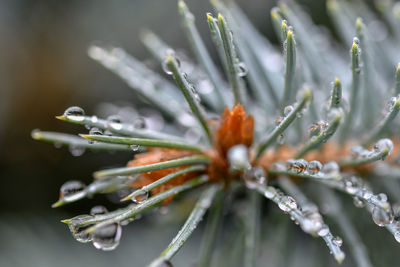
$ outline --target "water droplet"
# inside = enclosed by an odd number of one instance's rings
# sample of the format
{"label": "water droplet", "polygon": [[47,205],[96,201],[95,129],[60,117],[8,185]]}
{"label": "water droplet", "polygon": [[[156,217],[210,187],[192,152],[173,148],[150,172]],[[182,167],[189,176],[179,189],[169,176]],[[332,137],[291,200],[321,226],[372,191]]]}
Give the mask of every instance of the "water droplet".
{"label": "water droplet", "polygon": [[60,143],[56,143],[58,142],[54,143],[54,147],[57,148],[61,148],[62,146],[62,144]]}
{"label": "water droplet", "polygon": [[278,204],[279,208],[285,212],[288,212],[297,208],[297,204],[295,200],[292,197],[288,196],[283,196]]}
{"label": "water droplet", "polygon": [[284,134],[279,134],[281,135],[278,135],[277,139],[277,143],[281,145],[283,145],[285,141],[285,137]]}
{"label": "water droplet", "polygon": [[111,131],[106,129],[103,134],[103,135],[108,136],[112,136],[113,134]]}
{"label": "water droplet", "polygon": [[291,111],[292,112],[294,108],[292,105],[288,105],[290,106],[286,106],[284,109],[284,115],[285,117],[289,115]]}
{"label": "water droplet", "polygon": [[323,166],[320,161],[312,160],[314,161],[310,161],[307,166],[307,172],[311,174],[315,174],[321,171],[321,170]]}
{"label": "water droplet", "polygon": [[387,202],[388,200],[387,195],[384,193],[379,193],[378,196],[377,195],[379,201],[383,202]]}
{"label": "water droplet", "polygon": [[329,227],[326,225],[322,225],[322,226],[317,233],[318,235],[318,236],[322,237],[326,236],[329,232]]}
{"label": "water droplet", "polygon": [[247,75],[248,71],[246,66],[244,62],[240,62],[238,65],[238,75],[239,77],[243,77]]}
{"label": "water droplet", "polygon": [[333,244],[338,245],[336,246],[341,247],[343,243],[342,237],[341,239],[339,236],[336,236],[336,237],[332,239]]}
{"label": "water droplet", "polygon": [[114,250],[119,244],[121,237],[122,231],[122,227],[117,223],[113,223],[106,225],[99,228],[94,231],[92,235],[93,245],[98,249],[102,249],[100,250],[107,251]]}
{"label": "water droplet", "polygon": [[326,175],[334,175],[338,173],[340,169],[338,164],[337,163],[333,161],[328,161],[323,167],[321,171],[322,172]]}
{"label": "water droplet", "polygon": [[85,193],[84,189],[86,188],[85,184],[80,181],[72,180],[63,184],[60,189],[60,199],[64,199],[66,201],[73,201],[81,198]]}
{"label": "water droplet", "polygon": [[132,201],[138,204],[145,202],[148,198],[149,194],[149,192],[144,190],[140,190],[140,188],[137,192],[136,196],[132,198]]}
{"label": "water droplet", "polygon": [[89,134],[90,135],[103,135],[103,131],[100,129],[96,127],[94,127],[90,129]]}
{"label": "water droplet", "polygon": [[[393,150],[394,146],[392,141],[390,139],[384,138],[386,139],[380,139],[374,146],[374,150],[376,153],[380,153],[386,150],[388,151],[388,155],[390,155]],[[384,158],[383,159],[384,161]]]}
{"label": "water droplet", "polygon": [[247,187],[251,189],[255,188],[258,186],[256,185],[264,184],[266,181],[266,175],[264,169],[261,167],[257,166],[245,171],[245,172],[243,176]]}
{"label": "water droplet", "polygon": [[294,165],[294,164],[296,160],[292,159],[290,159],[286,161],[286,169],[289,171],[293,169]]}
{"label": "water droplet", "polygon": [[307,164],[308,165],[306,160],[302,159],[299,159],[294,161],[293,166],[294,171],[296,171],[298,173],[304,172],[307,168]]}
{"label": "water droplet", "polygon": [[135,220],[140,219],[141,217],[141,215],[139,214],[134,217],[136,218],[129,218],[125,220],[120,222],[121,227],[122,226],[125,226],[134,221]]}
{"label": "water droplet", "polygon": [[248,148],[244,145],[240,144],[241,145],[236,145],[232,147],[228,150],[227,157],[231,168],[236,170],[240,170],[242,171],[246,169],[250,168]]}
{"label": "water droplet", "polygon": [[118,115],[111,115],[107,117],[107,123],[121,123],[122,121],[120,116]]}
{"label": "water droplet", "polygon": [[274,171],[281,172],[286,170],[286,168],[285,164],[284,164],[281,162],[275,162],[272,166],[272,170]]}
{"label": "water droplet", "polygon": [[363,200],[358,197],[354,197],[353,201],[354,205],[358,208],[361,208],[365,207],[366,204]]}
{"label": "water droplet", "polygon": [[360,42],[358,38],[356,36],[355,38],[354,36],[353,41],[356,45],[360,45]]}
{"label": "water droplet", "polygon": [[362,190],[363,186],[363,185],[359,179],[357,177],[353,176],[352,177],[344,179],[343,181],[345,190],[348,193],[353,195],[357,193],[358,191]]}
{"label": "water droplet", "polygon": [[85,151],[85,147],[75,144],[70,144],[69,147],[68,147],[71,154],[76,157],[83,155]]}
{"label": "water droplet", "polygon": [[101,205],[97,205],[97,206],[92,207],[90,211],[90,214],[94,216],[97,215],[106,214],[108,212],[107,208]]}
{"label": "water droplet", "polygon": [[158,259],[153,262],[152,262],[151,266],[158,267],[173,267],[173,266],[171,262],[165,259],[159,258],[161,259]]}
{"label": "water droplet", "polygon": [[87,215],[80,215],[71,219],[71,220],[68,224],[68,226],[73,236],[78,242],[85,243],[89,242],[92,240],[92,236],[90,234],[86,233],[86,230],[92,226],[92,224],[89,224],[81,225],[85,222],[89,220],[93,219],[93,216]]}
{"label": "water droplet", "polygon": [[64,111],[64,115],[67,116],[84,116],[85,114],[84,110],[81,108],[77,106],[72,106],[68,108]]}
{"label": "water droplet", "polygon": [[109,122],[107,123],[108,127],[109,127],[114,130],[118,131],[122,129],[123,127],[124,126],[120,123],[114,122]]}
{"label": "water droplet", "polygon": [[392,222],[394,218],[394,217],[391,211],[386,211],[379,207],[375,206],[372,210],[372,218],[373,220],[378,226],[382,227]]}
{"label": "water droplet", "polygon": [[321,127],[319,123],[314,123],[313,125],[309,127],[309,133],[310,137],[312,136],[316,136],[320,134],[321,132]]}
{"label": "water droplet", "polygon": [[397,242],[400,243],[400,231],[399,230],[395,232],[394,236]]}
{"label": "water droplet", "polygon": [[369,190],[365,188],[363,188],[362,195],[363,199],[368,200],[373,196],[372,192]]}
{"label": "water droplet", "polygon": [[130,145],[131,150],[135,152],[139,151],[140,150],[140,146],[138,145]]}
{"label": "water droplet", "polygon": [[144,118],[143,117],[139,117],[137,118],[136,118],[133,124],[135,129],[142,129],[146,128],[146,122]]}
{"label": "water droplet", "polygon": [[264,194],[267,199],[272,199],[276,196],[277,192],[275,188],[270,186],[267,186],[266,190],[265,190]]}
{"label": "water droplet", "polygon": [[168,214],[170,210],[168,206],[162,206],[157,209],[157,210],[160,215],[164,215]]}
{"label": "water droplet", "polygon": [[400,216],[400,203],[394,203],[392,206],[393,214],[396,219],[398,219]]}
{"label": "water droplet", "polygon": [[317,206],[313,204],[308,204],[303,207],[303,210],[304,218],[300,223],[300,227],[301,225],[302,230],[313,235],[319,234],[318,233],[324,225],[323,223],[322,216],[319,214]]}
{"label": "water droplet", "polygon": [[352,147],[351,152],[350,150],[350,155],[354,158],[356,158],[361,157],[361,156],[365,150],[362,146],[357,145],[357,146]]}
{"label": "water droplet", "polygon": [[170,69],[168,65],[168,61],[166,59],[162,64],[162,68],[164,72],[168,75],[172,75],[173,73]]}

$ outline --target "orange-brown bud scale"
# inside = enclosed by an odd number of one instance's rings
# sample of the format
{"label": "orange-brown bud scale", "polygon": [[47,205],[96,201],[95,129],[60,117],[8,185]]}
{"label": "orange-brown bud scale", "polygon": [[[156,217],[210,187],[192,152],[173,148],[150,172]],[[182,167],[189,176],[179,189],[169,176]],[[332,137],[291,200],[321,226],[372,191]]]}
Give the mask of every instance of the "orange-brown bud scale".
{"label": "orange-brown bud scale", "polygon": [[224,180],[228,183],[231,178],[229,172],[229,168],[227,160],[227,153],[231,147],[241,144],[249,147],[253,143],[254,121],[252,116],[246,114],[244,107],[240,104],[236,104],[230,112],[226,106],[220,120],[219,125],[214,134],[214,148],[206,154],[211,158],[211,162],[208,167],[207,173],[211,181],[217,181]]}
{"label": "orange-brown bud scale", "polygon": [[[127,167],[141,166],[171,160],[189,156],[194,154],[193,152],[181,150],[161,148],[151,148],[148,152],[136,155],[134,159],[128,162]],[[143,173],[142,173],[138,179],[132,182],[129,186],[136,188],[140,188],[149,184],[167,175],[187,167],[189,166],[180,166],[166,169]],[[160,186],[152,190],[151,193],[154,195],[169,189],[177,185],[182,184],[199,174],[195,172],[191,173],[187,173],[175,178]],[[171,201],[173,197],[168,197],[162,204],[167,204]]]}

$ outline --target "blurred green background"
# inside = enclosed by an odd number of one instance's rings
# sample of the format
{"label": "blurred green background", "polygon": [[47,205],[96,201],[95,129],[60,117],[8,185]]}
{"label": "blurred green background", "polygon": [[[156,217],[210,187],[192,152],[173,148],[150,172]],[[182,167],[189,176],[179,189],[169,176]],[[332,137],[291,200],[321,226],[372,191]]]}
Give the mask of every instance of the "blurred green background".
{"label": "blurred green background", "polygon": [[[34,129],[79,133],[87,130],[57,121],[53,116],[60,115],[68,107],[74,105],[83,107],[88,114],[93,114],[100,103],[110,102],[125,106],[134,105],[138,102],[135,94],[119,79],[89,58],[86,53],[88,46],[94,41],[99,40],[119,45],[138,58],[145,60],[159,69],[156,63],[145,50],[137,37],[141,28],[148,28],[157,33],[173,47],[186,49],[188,44],[182,31],[177,15],[176,0],[150,0],[142,1],[122,0],[52,1],[6,0],[0,2],[0,176],[2,184],[0,188],[0,233],[2,237],[0,244],[0,266],[79,266],[104,265],[129,266],[129,258],[135,258],[139,267],[146,263],[159,252],[179,228],[179,224],[172,221],[156,222],[146,219],[125,228],[122,244],[116,251],[108,253],[98,251],[88,244],[80,244],[74,241],[66,227],[58,220],[90,211],[90,207],[102,203],[111,209],[117,206],[108,203],[105,197],[96,197],[92,200],[86,200],[55,210],[49,207],[57,199],[59,187],[67,180],[75,179],[90,182],[92,172],[103,167],[122,165],[131,158],[131,154],[86,153],[80,157],[73,157],[66,148],[57,149],[51,145],[32,140],[29,133]],[[262,33],[272,40],[275,40],[269,18],[269,11],[276,1],[256,0],[239,0],[239,4]],[[213,11],[208,1],[188,0],[187,4],[195,15],[198,27],[208,46],[212,46],[204,16],[206,12]],[[329,26],[323,1],[318,0],[298,1],[309,9],[315,21]],[[189,253],[179,253],[179,262],[186,262],[194,255]],[[197,251],[188,249],[197,245],[198,237],[197,233],[185,251]],[[162,228],[164,233],[154,232],[154,228]]]}

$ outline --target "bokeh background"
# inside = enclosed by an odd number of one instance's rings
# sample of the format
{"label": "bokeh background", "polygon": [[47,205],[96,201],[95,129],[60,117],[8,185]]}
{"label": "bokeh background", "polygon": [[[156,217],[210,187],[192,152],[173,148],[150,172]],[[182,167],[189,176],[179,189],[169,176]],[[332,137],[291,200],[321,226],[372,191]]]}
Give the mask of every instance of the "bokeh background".
{"label": "bokeh background", "polygon": [[[145,50],[137,37],[141,28],[148,28],[159,34],[172,47],[187,49],[188,44],[180,27],[175,0],[61,1],[2,0],[0,7],[0,201],[0,266],[108,266],[112,264],[119,266],[143,266],[165,246],[179,228],[179,224],[170,219],[156,222],[146,218],[125,228],[121,246],[115,251],[107,253],[97,251],[91,245],[80,244],[73,240],[66,226],[61,224],[58,220],[86,212],[96,204],[103,203],[110,208],[116,208],[103,197],[96,197],[92,200],[86,200],[55,210],[49,206],[57,200],[59,187],[67,180],[75,179],[90,182],[92,172],[105,166],[122,165],[133,156],[129,154],[115,154],[86,152],[83,156],[73,157],[66,148],[57,149],[51,145],[31,140],[30,133],[34,129],[79,133],[87,130],[60,122],[53,117],[62,114],[67,107],[76,105],[84,108],[87,114],[94,114],[101,103],[112,103],[122,106],[140,105],[136,96],[127,85],[87,56],[87,47],[95,40],[109,42],[121,46],[132,54],[158,69],[158,65]],[[275,42],[268,11],[276,2],[271,0],[241,0],[237,1],[260,31]],[[206,12],[213,11],[208,1],[186,0],[197,19],[197,25],[208,46],[211,47],[205,16]],[[330,26],[325,10],[325,3],[321,0],[298,1],[309,9],[316,23]],[[176,263],[187,262],[194,254],[199,235],[195,234],[185,252],[180,253]],[[162,228],[164,233],[155,232],[154,228]],[[134,257],[135,265],[129,265]]]}

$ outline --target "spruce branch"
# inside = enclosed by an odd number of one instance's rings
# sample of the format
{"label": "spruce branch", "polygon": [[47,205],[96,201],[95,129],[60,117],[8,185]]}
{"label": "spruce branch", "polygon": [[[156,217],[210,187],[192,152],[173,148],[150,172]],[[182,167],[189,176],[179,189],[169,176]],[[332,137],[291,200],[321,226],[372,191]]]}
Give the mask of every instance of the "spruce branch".
{"label": "spruce branch", "polygon": [[141,166],[130,167],[126,167],[111,169],[100,171],[94,172],[94,176],[96,179],[103,178],[112,176],[127,175],[131,175],[145,172],[149,172],[159,170],[171,168],[173,167],[186,165],[191,164],[206,164],[210,162],[210,160],[207,156],[199,155],[193,155],[195,156],[190,156],[172,160]]}
{"label": "spruce branch", "polygon": [[159,266],[157,263],[161,261],[170,260],[179,250],[184,244],[191,235],[194,230],[200,222],[205,213],[211,205],[212,201],[216,194],[222,187],[219,185],[212,185],[204,191],[198,200],[194,208],[183,226],[179,232],[174,238],[164,251],[161,253],[160,257],[153,261],[154,262],[148,266]]}

